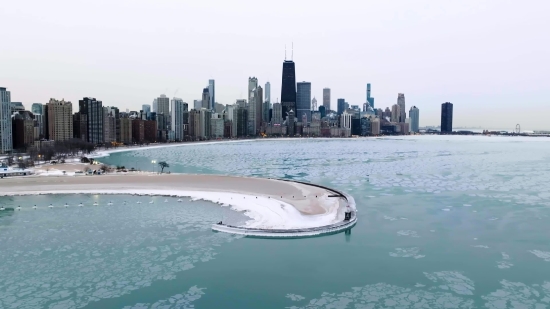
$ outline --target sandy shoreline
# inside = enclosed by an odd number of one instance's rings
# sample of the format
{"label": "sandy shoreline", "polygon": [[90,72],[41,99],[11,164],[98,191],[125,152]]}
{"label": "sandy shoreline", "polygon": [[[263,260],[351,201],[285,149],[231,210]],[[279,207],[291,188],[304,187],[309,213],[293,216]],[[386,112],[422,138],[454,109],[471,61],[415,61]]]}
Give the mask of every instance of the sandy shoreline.
{"label": "sandy shoreline", "polygon": [[247,222],[247,226],[267,228],[294,228],[319,226],[333,223],[343,219],[343,211],[345,202],[335,197],[328,197],[333,193],[325,189],[298,183],[269,179],[211,175],[157,174],[130,174],[123,175],[77,176],[17,177],[0,180],[0,195],[15,195],[61,193],[135,194],[156,195],[188,196],[195,199],[207,200],[230,206],[236,210],[242,211],[253,220]]}

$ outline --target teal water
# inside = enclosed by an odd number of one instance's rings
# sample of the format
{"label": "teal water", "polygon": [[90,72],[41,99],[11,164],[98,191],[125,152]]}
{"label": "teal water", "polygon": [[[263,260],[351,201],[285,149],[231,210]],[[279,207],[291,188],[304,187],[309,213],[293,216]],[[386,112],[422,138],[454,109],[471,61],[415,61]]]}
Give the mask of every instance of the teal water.
{"label": "teal water", "polygon": [[[251,142],[185,146],[117,153],[99,160],[106,163],[153,170],[152,160],[168,161],[171,172],[202,173],[287,178],[324,184],[350,193],[357,201],[359,222],[349,235],[338,234],[315,238],[284,240],[242,238],[209,231],[210,222],[224,216],[236,221],[247,219],[240,214],[208,202],[165,202],[163,197],[111,196],[49,196],[0,198],[1,205],[24,205],[24,210],[0,214],[0,299],[0,308],[378,308],[545,308],[550,306],[550,187],[550,144],[548,139],[422,136],[390,139],[321,139]],[[61,207],[67,201],[72,205],[85,200],[86,207]],[[26,208],[38,203],[43,207],[35,211]],[[104,202],[101,206],[90,206],[96,198]],[[50,202],[57,205],[53,210],[46,207]],[[113,206],[102,205],[112,200]],[[140,198],[144,204],[133,203]]]}

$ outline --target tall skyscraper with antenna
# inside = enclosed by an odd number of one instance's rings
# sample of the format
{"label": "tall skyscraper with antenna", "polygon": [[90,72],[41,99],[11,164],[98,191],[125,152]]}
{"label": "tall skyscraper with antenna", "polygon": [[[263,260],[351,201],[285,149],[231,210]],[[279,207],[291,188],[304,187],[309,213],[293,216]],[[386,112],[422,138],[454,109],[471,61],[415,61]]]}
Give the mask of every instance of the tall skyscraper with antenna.
{"label": "tall skyscraper with antenna", "polygon": [[[295,64],[293,60],[286,60],[286,49],[285,47],[285,59],[283,63],[282,77],[281,94],[282,115],[285,120],[288,114],[292,109],[296,113],[296,85]],[[293,51],[292,54],[293,57]]]}

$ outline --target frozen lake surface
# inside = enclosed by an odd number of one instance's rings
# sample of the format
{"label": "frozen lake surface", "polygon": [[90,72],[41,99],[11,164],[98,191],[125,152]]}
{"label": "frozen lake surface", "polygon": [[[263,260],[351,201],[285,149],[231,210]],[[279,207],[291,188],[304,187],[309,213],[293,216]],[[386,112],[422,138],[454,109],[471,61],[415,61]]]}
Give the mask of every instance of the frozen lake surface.
{"label": "frozen lake surface", "polygon": [[290,240],[248,239],[210,231],[211,220],[247,220],[242,214],[202,201],[180,203],[163,197],[113,196],[43,196],[0,198],[0,203],[14,208],[21,204],[22,211],[0,212],[0,308],[390,308],[550,308],[550,195],[550,140],[545,138],[421,136],[416,137],[377,139],[316,139],[196,145],[115,153],[99,160],[108,163],[153,170],[152,160],[168,161],[172,172],[200,173],[284,178],[318,183],[352,194],[357,203],[359,222],[350,233],[314,238]]}

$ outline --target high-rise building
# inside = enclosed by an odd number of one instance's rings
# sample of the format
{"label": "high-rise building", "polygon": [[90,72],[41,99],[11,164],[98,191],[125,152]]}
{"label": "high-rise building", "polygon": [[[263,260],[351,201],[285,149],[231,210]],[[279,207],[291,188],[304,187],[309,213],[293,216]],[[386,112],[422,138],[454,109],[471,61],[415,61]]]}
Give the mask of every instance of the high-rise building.
{"label": "high-rise building", "polygon": [[326,109],[324,105],[323,105],[319,107],[319,110],[321,119],[325,117],[326,115]]}
{"label": "high-rise building", "polygon": [[314,97],[311,102],[311,110],[314,111],[318,111],[317,101],[318,100]]}
{"label": "high-rise building", "polygon": [[73,137],[73,122],[72,103],[69,101],[65,101],[63,100],[59,101],[52,98],[47,104],[48,126],[48,135],[50,140],[58,141],[62,141],[74,138]]}
{"label": "high-rise building", "polygon": [[395,122],[398,123],[400,122],[401,112],[401,108],[399,104],[394,104],[393,106],[392,104],[391,115],[391,122]]}
{"label": "high-rise building", "polygon": [[142,107],[142,111],[146,114],[151,112],[151,105],[147,104],[143,104]]}
{"label": "high-rise building", "polygon": [[330,88],[324,88],[323,91],[323,105],[325,108],[325,112],[328,112],[330,109],[331,96],[331,92]]}
{"label": "high-rise building", "polygon": [[171,111],[172,109],[171,118],[171,129],[174,133],[174,139],[177,141],[184,141],[184,127],[185,121],[184,116],[188,111],[188,104],[184,102],[179,98],[173,98],[171,102]]}
{"label": "high-rise building", "polygon": [[116,142],[116,136],[117,130],[116,119],[113,113],[111,113],[111,107],[103,107],[103,139],[105,144],[109,144],[115,142]]}
{"label": "high-rise building", "polygon": [[399,115],[399,120],[395,122],[405,122],[406,116],[406,112],[405,97],[403,93],[398,93],[397,106],[398,104],[400,112]]}
{"label": "high-rise building", "polygon": [[286,119],[290,110],[296,111],[296,100],[297,96],[296,91],[296,84],[295,63],[291,60],[285,60],[283,64],[281,94],[281,100],[283,117]]}
{"label": "high-rise building", "polygon": [[5,87],[0,87],[0,154],[12,152],[13,148],[12,129],[11,104],[11,96],[10,91],[7,91]]}
{"label": "high-rise building", "polygon": [[272,116],[271,123],[277,125],[281,125],[283,122],[282,107],[281,103],[274,103],[273,106]]}
{"label": "high-rise building", "polygon": [[33,103],[31,108],[31,112],[35,115],[39,114],[42,115],[43,113],[43,104],[39,103]]}
{"label": "high-rise building", "polygon": [[311,83],[303,81],[297,83],[296,103],[296,117],[301,121],[304,115],[306,116],[307,122],[311,122]]}
{"label": "high-rise building", "polygon": [[34,116],[31,112],[27,111],[19,111],[14,113],[12,117],[13,149],[17,150],[21,150],[25,151],[28,147],[33,145],[35,139],[34,132],[35,134],[34,125]]}
{"label": "high-rise building", "polygon": [[367,101],[374,111],[374,97],[371,96],[371,85],[369,82],[367,85]]}
{"label": "high-rise building", "polygon": [[337,115],[342,115],[346,108],[346,104],[345,99],[341,98],[340,97],[337,101]]}
{"label": "high-rise building", "polygon": [[232,131],[231,132],[233,137],[243,137],[247,135],[248,112],[247,109],[241,106],[237,106],[237,107],[233,109]]}
{"label": "high-rise building", "polygon": [[444,133],[452,133],[453,113],[453,104],[449,102],[446,102],[442,104],[441,115],[441,132]]}
{"label": "high-rise building", "polygon": [[[271,96],[270,89],[271,91],[270,82],[266,82],[264,89],[265,89],[265,97],[264,102],[266,102],[270,104],[272,103],[271,100]],[[271,109],[271,106],[270,107]]]}
{"label": "high-rise building", "polygon": [[118,122],[119,123],[120,131],[119,142],[126,144],[131,144],[133,140],[132,137],[132,120],[126,116],[127,117],[121,117]]}
{"label": "high-rise building", "polygon": [[413,106],[409,111],[410,127],[410,131],[413,132],[419,132],[419,109],[415,106]]}
{"label": "high-rise building", "polygon": [[248,134],[253,136],[258,135],[260,131],[263,111],[263,90],[261,86],[257,86],[257,87],[253,89],[249,95],[248,114]]}
{"label": "high-rise building", "polygon": [[[158,114],[162,114],[166,117],[169,117],[169,108],[170,102],[169,98],[166,95],[162,94],[156,100],[157,108],[152,111]],[[163,128],[164,131],[167,128]]]}
{"label": "high-rise building", "polygon": [[79,112],[81,116],[86,118],[87,124],[87,141],[94,144],[104,144],[104,119],[102,101],[99,101],[94,98],[86,97],[79,101]]}
{"label": "high-rise building", "polygon": [[209,88],[204,88],[202,94],[202,104],[201,108],[208,109],[210,110],[209,103],[210,105],[210,97]]}
{"label": "high-rise building", "polygon": [[208,91],[209,89],[209,103],[209,109],[212,111],[216,110],[215,109],[215,102],[216,104],[215,97],[215,81],[214,79],[210,79],[209,82]]}
{"label": "high-rise building", "polygon": [[194,100],[193,105],[193,109],[198,110],[200,110],[202,107],[202,99],[200,100]]}

